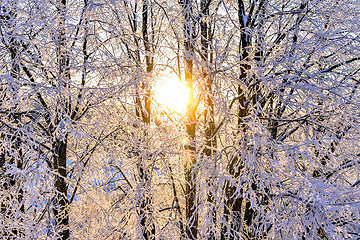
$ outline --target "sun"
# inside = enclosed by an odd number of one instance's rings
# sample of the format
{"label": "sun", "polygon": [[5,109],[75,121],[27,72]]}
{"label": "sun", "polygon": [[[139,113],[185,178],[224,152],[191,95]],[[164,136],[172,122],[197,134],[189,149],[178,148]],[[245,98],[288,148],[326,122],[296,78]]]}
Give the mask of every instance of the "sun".
{"label": "sun", "polygon": [[183,83],[177,78],[171,77],[167,77],[169,78],[163,77],[158,83],[155,87],[155,96],[154,94],[155,99],[161,106],[165,107],[169,110],[177,113],[182,115],[186,112],[186,108],[189,100],[189,90],[184,83]]}

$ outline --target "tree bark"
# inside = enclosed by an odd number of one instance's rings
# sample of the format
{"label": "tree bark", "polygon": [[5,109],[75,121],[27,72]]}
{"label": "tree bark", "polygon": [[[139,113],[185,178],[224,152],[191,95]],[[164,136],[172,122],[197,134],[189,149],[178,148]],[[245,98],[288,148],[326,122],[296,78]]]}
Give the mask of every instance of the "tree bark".
{"label": "tree bark", "polygon": [[[153,70],[153,57],[148,30],[149,20],[149,12],[150,4],[148,0],[143,0],[142,19],[142,30],[143,42],[145,50],[145,57],[146,71],[145,78],[141,84],[141,88],[144,93],[143,101],[140,97],[138,97],[137,108],[140,109],[142,122],[146,124],[144,137],[146,138],[148,130],[146,128],[150,125],[151,119],[151,95],[150,80],[151,74]],[[143,192],[140,200],[139,209],[140,224],[142,228],[142,235],[145,240],[151,240],[155,239],[156,230],[155,225],[151,217],[150,211],[150,207],[149,207],[152,203],[152,198],[149,192],[150,185],[149,185],[151,176],[150,175],[147,168],[146,163],[149,159],[148,156],[142,156],[140,153],[139,158],[139,176],[142,182],[144,191]],[[142,106],[142,102],[144,102],[144,107]]]}
{"label": "tree bark", "polygon": [[[203,93],[205,101],[204,107],[205,107],[204,113],[205,139],[205,148],[203,153],[205,158],[211,158],[215,152],[216,144],[216,136],[214,136],[215,127],[214,114],[213,92],[212,88],[213,82],[213,76],[209,74],[210,70],[211,59],[209,59],[209,49],[211,41],[210,31],[208,22],[210,18],[209,11],[211,0],[201,0],[200,7],[201,14],[200,19],[201,45],[201,50],[202,70],[201,75],[204,82],[205,88]],[[208,196],[207,195],[207,200],[210,204],[210,208],[207,217],[211,219],[212,225],[208,230],[208,240],[215,240],[215,233],[212,229],[216,229],[216,212],[214,208],[214,193],[209,190]],[[213,176],[210,176],[207,182],[209,189],[211,189],[211,183],[213,179]]]}
{"label": "tree bark", "polygon": [[184,20],[184,36],[185,58],[185,80],[187,85],[190,90],[189,103],[187,107],[186,122],[186,132],[190,143],[185,146],[185,178],[186,184],[185,189],[186,221],[187,219],[186,232],[188,239],[197,239],[198,229],[198,221],[196,193],[196,170],[194,167],[196,163],[196,147],[195,143],[196,129],[196,109],[194,101],[193,80],[193,58],[195,54],[194,51],[194,26],[192,12],[193,5],[193,0],[183,0]]}
{"label": "tree bark", "polygon": [[70,235],[69,226],[69,204],[67,196],[67,189],[68,189],[66,181],[67,175],[67,162],[66,164],[67,159],[66,155],[67,151],[67,137],[65,137],[65,140],[58,140],[55,142],[53,147],[54,151],[53,153],[54,157],[54,163],[55,185],[55,191],[56,189],[54,200],[54,209],[53,209],[55,217],[55,222],[59,232],[60,239],[63,240],[69,239]]}
{"label": "tree bark", "polygon": [[[66,180],[67,178],[67,145],[68,133],[60,133],[59,137],[55,127],[58,126],[62,132],[63,111],[57,110],[61,112],[56,112],[56,125],[51,131],[55,139],[53,143],[53,169],[55,176],[55,187],[54,206],[53,210],[55,218],[56,227],[61,240],[66,240],[70,238],[69,221],[69,202],[67,196],[67,191],[68,189]],[[58,24],[57,48],[58,66],[58,88],[67,88],[70,80],[70,64],[69,55],[66,49],[65,23],[66,19],[66,10],[67,0],[58,0],[57,4]],[[71,115],[71,110],[70,99],[66,98],[69,96],[64,96],[58,104],[62,104],[67,114]],[[64,134],[64,136],[60,135]]]}

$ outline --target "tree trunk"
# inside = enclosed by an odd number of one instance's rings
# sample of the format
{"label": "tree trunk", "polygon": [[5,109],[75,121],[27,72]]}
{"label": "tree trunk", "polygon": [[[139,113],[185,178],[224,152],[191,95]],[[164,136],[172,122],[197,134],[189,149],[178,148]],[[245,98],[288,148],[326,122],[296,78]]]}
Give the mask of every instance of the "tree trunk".
{"label": "tree trunk", "polygon": [[[144,137],[146,138],[147,134],[147,128],[150,124],[151,120],[151,98],[150,79],[153,68],[153,60],[151,48],[149,40],[148,28],[149,20],[149,9],[150,5],[148,0],[143,0],[142,23],[142,30],[143,42],[145,50],[146,75],[144,80],[141,84],[141,88],[144,93],[143,103],[144,101],[144,107],[142,107],[142,102],[139,95],[139,99],[137,108],[139,108],[141,112],[141,120],[146,124]],[[139,158],[139,175],[143,185],[144,190],[141,197],[139,209],[140,223],[142,230],[142,235],[145,240],[154,239],[156,233],[155,229],[155,225],[151,217],[150,210],[149,206],[152,204],[152,198],[149,192],[150,184],[150,178],[146,164],[147,161],[149,161],[148,156],[143,157],[140,153]]]}
{"label": "tree trunk", "polygon": [[69,228],[69,204],[67,196],[67,185],[66,181],[67,175],[67,165],[66,161],[67,159],[66,155],[67,149],[67,137],[63,140],[58,140],[55,142],[53,147],[54,151],[54,163],[55,185],[55,189],[56,191],[54,201],[54,209],[53,209],[55,217],[55,221],[57,228],[59,230],[59,235],[61,240],[69,239],[70,235]]}
{"label": "tree trunk", "polygon": [[[205,83],[204,96],[205,101],[204,108],[205,106],[204,115],[205,137],[206,139],[204,153],[205,157],[212,159],[211,158],[215,151],[214,150],[216,147],[216,136],[214,136],[215,127],[214,114],[213,92],[212,88],[213,80],[213,76],[209,74],[210,70],[211,59],[209,59],[209,47],[211,42],[210,29],[209,31],[208,21],[210,17],[209,14],[209,9],[211,0],[201,0],[200,6],[201,8],[200,33],[201,31],[201,48],[202,70],[202,79]],[[213,178],[214,177],[210,175],[208,183],[209,192],[207,198],[208,203],[209,201],[210,207],[207,217],[211,219],[211,225],[208,230],[208,240],[215,240],[215,233],[212,229],[216,229],[216,212],[214,208],[214,193],[210,191]]]}
{"label": "tree trunk", "polygon": [[[10,239],[23,237],[23,231],[21,227],[11,226],[13,222],[23,222],[23,215],[25,211],[23,201],[24,192],[23,192],[21,179],[17,176],[13,174],[4,174],[2,177],[2,182],[0,189],[3,193],[8,194],[0,205],[0,212],[8,221],[5,225],[9,225],[0,230],[0,234]],[[16,26],[15,20],[17,16],[16,3],[15,6],[8,7],[3,7],[0,19],[5,26],[3,27],[11,29],[9,33],[10,39],[7,48],[10,52],[11,66],[10,73],[12,84],[7,86],[5,90],[3,86],[0,90],[7,91],[7,94],[4,94],[4,98],[0,100],[0,104],[5,102],[4,106],[7,106],[5,100],[15,101],[11,98],[18,96],[20,71],[18,60],[18,51],[19,45],[12,29]],[[0,153],[0,172],[7,171],[4,169],[5,163],[15,164],[18,169],[23,169],[23,153],[21,147],[22,143],[21,134],[14,129],[22,127],[20,115],[16,114],[18,110],[18,103],[16,103],[10,108],[5,107],[4,111],[8,121],[16,126],[15,128],[8,128],[9,133],[2,134],[1,138],[6,136],[9,140],[10,149],[12,149],[16,152],[11,153],[2,149]],[[12,190],[17,187],[16,191]]]}
{"label": "tree trunk", "polygon": [[[58,108],[56,113],[56,123],[55,128],[51,129],[55,139],[53,143],[53,169],[55,176],[55,187],[54,206],[53,210],[55,218],[56,227],[61,240],[66,240],[70,238],[69,223],[69,202],[67,196],[67,189],[68,189],[66,181],[67,177],[67,145],[68,133],[60,133],[65,135],[63,136],[57,136],[56,127],[59,125],[61,131],[63,114],[64,114],[60,108]],[[58,64],[58,83],[57,87],[60,89],[68,87],[68,83],[70,80],[70,62],[69,55],[66,49],[65,24],[66,18],[66,10],[67,0],[58,0],[57,4],[58,24],[57,48]],[[66,113],[70,115],[71,109],[70,100],[65,95],[58,104],[61,104]]]}
{"label": "tree trunk", "polygon": [[188,239],[197,239],[198,227],[198,221],[196,193],[196,169],[193,167],[196,163],[196,159],[195,155],[196,151],[195,141],[196,131],[196,109],[194,101],[193,84],[193,67],[194,47],[194,30],[192,12],[192,0],[183,0],[184,20],[184,35],[185,57],[185,80],[187,85],[190,90],[189,103],[187,107],[186,126],[186,132],[189,140],[189,144],[185,146],[185,178],[186,184],[185,189],[186,221],[187,219],[186,232]]}

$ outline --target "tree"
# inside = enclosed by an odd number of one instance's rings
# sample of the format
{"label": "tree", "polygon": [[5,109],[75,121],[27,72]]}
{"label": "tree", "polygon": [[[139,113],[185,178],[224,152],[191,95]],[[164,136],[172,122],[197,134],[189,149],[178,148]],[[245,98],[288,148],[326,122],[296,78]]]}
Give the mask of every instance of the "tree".
{"label": "tree", "polygon": [[[1,134],[2,136],[0,157],[1,181],[1,191],[5,193],[9,192],[11,194],[2,194],[1,207],[1,213],[5,223],[1,231],[1,235],[8,237],[22,237],[22,226],[24,208],[23,197],[23,187],[21,183],[17,178],[21,177],[16,172],[8,171],[11,167],[19,169],[23,168],[25,157],[24,153],[23,138],[23,128],[20,123],[21,115],[18,101],[22,98],[19,89],[19,75],[18,52],[17,50],[18,44],[16,37],[16,22],[17,12],[16,3],[10,2],[2,7],[0,16],[2,33],[2,39],[5,44],[3,53],[10,63],[6,68],[8,75],[3,76],[1,87],[1,123],[4,130]],[[4,40],[4,30],[8,35],[8,39]]]}
{"label": "tree", "polygon": [[[226,55],[216,55],[215,60],[218,69],[214,71],[218,78],[224,79],[223,87],[231,79],[228,74],[234,73],[234,85],[238,87],[234,90],[230,87],[233,97],[229,104],[229,108],[238,103],[237,118],[231,116],[220,121],[214,131],[219,134],[224,125],[234,129],[230,135],[228,131],[219,139],[233,139],[222,145],[224,150],[219,149],[224,156],[224,162],[227,166],[225,174],[230,177],[221,185],[213,189],[224,189],[224,200],[223,211],[219,205],[218,212],[224,212],[224,218],[220,220],[222,227],[221,238],[262,238],[284,233],[276,231],[283,226],[276,226],[267,218],[270,210],[279,209],[272,204],[276,196],[283,194],[288,197],[287,191],[293,192],[294,183],[282,185],[278,183],[290,181],[298,170],[290,165],[279,172],[273,165],[278,157],[284,165],[284,157],[291,162],[301,154],[301,162],[305,157],[303,151],[308,151],[311,145],[308,141],[309,138],[316,142],[323,141],[318,131],[323,132],[317,126],[322,126],[325,120],[323,115],[320,123],[315,109],[322,108],[324,102],[328,102],[336,92],[326,92],[327,98],[317,89],[325,89],[322,83],[345,87],[347,92],[352,92],[354,85],[343,82],[343,73],[334,73],[330,76],[326,73],[349,63],[347,70],[357,74],[358,65],[350,64],[358,61],[358,56],[344,54],[341,61],[338,54],[335,59],[325,61],[330,65],[319,69],[314,67],[316,61],[314,57],[318,48],[309,48],[308,41],[314,41],[312,19],[316,19],[321,22],[319,12],[313,12],[319,7],[312,2],[273,3],[269,1],[249,2],[238,1],[234,4],[221,2],[233,25],[239,32],[238,39],[238,53],[225,49]],[[349,30],[343,30],[345,35],[340,34],[335,24],[332,30],[328,29],[329,14],[325,14],[325,29],[317,35],[324,46],[319,54],[321,59],[334,57],[339,48],[339,42],[327,38],[325,34],[337,34],[343,41],[340,46],[353,45],[356,34],[349,38]],[[310,218],[304,218],[298,221],[302,224],[302,229],[297,236],[304,238],[311,236],[323,238],[332,234],[318,223],[327,221],[327,227],[331,225],[323,214],[317,221],[309,223]],[[298,147],[299,155],[287,152],[294,150],[293,140],[303,142],[305,147]],[[304,203],[304,207],[297,209],[307,216],[309,210],[314,211],[315,206]],[[230,35],[225,42],[224,47],[232,44],[236,36]],[[314,74],[321,80],[311,81],[305,80]],[[226,58],[229,63],[223,64],[223,60],[216,62],[216,57]],[[319,170],[312,170],[311,176],[318,178]],[[224,171],[219,169],[218,179],[224,178]],[[299,96],[309,99],[310,103],[301,101]],[[347,21],[352,22],[354,15],[350,14]],[[332,132],[347,132],[339,129],[333,129]],[[285,155],[273,153],[278,151],[285,151]],[[309,125],[313,130],[312,134],[306,129]],[[336,166],[340,166],[344,163],[340,159]],[[207,172],[199,164],[200,172]],[[317,185],[311,185],[311,189],[318,189]],[[202,57],[200,48],[195,51]],[[332,102],[332,106],[336,108],[338,103]],[[326,56],[322,56],[322,51],[328,52]],[[285,177],[287,172],[291,172],[290,176]],[[330,182],[332,187],[338,183]],[[311,181],[308,177],[301,180]],[[192,61],[197,58],[192,54]],[[329,123],[335,120],[328,118]],[[301,201],[308,202],[305,197]],[[229,60],[233,55],[235,60]],[[321,165],[326,165],[323,159]],[[192,216],[197,216],[196,210]],[[204,166],[209,169],[207,162]],[[307,83],[302,85],[298,81]],[[331,143],[333,147],[338,143]],[[201,144],[196,147],[202,149]],[[204,42],[199,45],[204,47]],[[304,167],[303,172],[309,167]],[[320,103],[319,107],[314,106]],[[334,79],[334,74],[338,74]]]}
{"label": "tree", "polygon": [[[328,29],[329,16],[324,20],[319,12],[328,11],[312,2],[273,3],[268,1],[250,2],[237,1],[236,9],[239,23],[239,63],[237,91],[235,98],[239,105],[233,143],[229,152],[229,174],[234,182],[226,184],[226,206],[229,217],[225,217],[225,223],[222,232],[223,239],[230,231],[230,236],[241,238],[292,238],[281,230],[284,225],[285,215],[274,215],[273,209],[283,209],[275,203],[279,197],[286,202],[285,209],[292,204],[304,204],[297,209],[304,218],[296,220],[300,225],[301,230],[297,233],[292,230],[291,234],[297,238],[327,238],[334,235],[331,218],[333,214],[343,211],[338,209],[324,215],[317,211],[327,209],[325,205],[318,206],[319,202],[314,203],[312,199],[313,194],[322,196],[323,203],[331,200],[320,193],[324,180],[312,180],[322,178],[317,174],[311,173],[314,169],[328,164],[320,161],[314,163],[312,150],[314,142],[324,142],[328,138],[318,132],[323,126],[331,132],[347,132],[342,129],[324,126],[324,121],[333,123],[337,121],[325,112],[322,105],[326,102],[332,106],[330,112],[339,110],[342,103],[333,101],[333,96],[338,95],[334,89],[328,92],[326,86],[346,87],[350,93],[354,86],[352,80],[346,84],[343,73],[333,72],[330,77],[327,73],[346,63],[357,61],[358,57],[350,57],[346,53],[341,57],[335,54],[341,46],[350,44],[354,39],[348,35],[348,29],[344,36],[336,29],[338,25],[331,24],[335,29]],[[312,182],[308,189],[312,194],[302,192],[304,186],[295,184],[298,181]],[[337,191],[338,182],[325,182],[327,187]],[[325,65],[319,68],[316,62],[333,57]],[[333,33],[342,39],[341,43],[327,37]],[[347,65],[349,72],[357,72],[358,65]],[[343,160],[332,155],[338,167],[343,164]],[[281,221],[277,224],[267,218],[270,214]],[[310,47],[313,40],[322,46]],[[322,24],[327,27],[317,31]],[[347,21],[352,22],[353,18],[349,17]],[[291,229],[299,228],[294,224]],[[226,8],[231,11],[231,4]],[[278,161],[278,165],[273,165]],[[314,23],[315,18],[318,22]]]}
{"label": "tree", "polygon": [[194,100],[194,90],[193,73],[195,50],[194,40],[195,34],[195,28],[193,20],[193,1],[189,0],[182,1],[184,16],[184,38],[185,80],[187,85],[190,90],[190,99],[189,104],[187,107],[187,113],[185,126],[189,144],[185,146],[186,155],[185,164],[185,193],[186,223],[186,234],[189,239],[197,238],[198,226],[198,214],[196,210],[196,179],[197,171],[194,167],[197,161],[195,154],[196,154],[196,106]]}
{"label": "tree", "polygon": [[[96,38],[90,29],[91,11],[89,1],[78,1],[79,8],[70,8],[74,2],[58,1],[54,3],[43,1],[30,1],[28,5],[21,3],[4,5],[16,6],[15,10],[18,15],[15,19],[5,12],[5,20],[14,22],[10,32],[3,31],[2,37],[4,46],[10,53],[13,65],[10,77],[3,75],[3,79],[8,80],[7,86],[15,85],[19,94],[8,95],[14,98],[15,109],[4,108],[4,117],[14,113],[17,119],[15,127],[11,122],[4,122],[6,128],[16,134],[9,139],[9,134],[3,134],[5,144],[11,143],[6,151],[15,157],[9,164],[17,163],[16,167],[10,164],[5,174],[11,175],[15,172],[20,184],[17,195],[10,195],[10,199],[18,196],[27,226],[21,230],[25,236],[39,236],[43,234],[62,239],[69,239],[70,235],[69,221],[71,204],[75,197],[85,169],[96,149],[113,130],[108,133],[89,133],[92,122],[82,121],[95,113],[95,105],[100,109],[105,100],[116,95],[123,88],[123,84],[116,84],[116,69],[109,73],[105,73],[107,66],[101,64],[102,39]],[[104,77],[113,76],[114,87],[109,87],[109,81]],[[70,18],[72,13],[79,23],[74,24],[74,19]],[[14,233],[10,237],[17,234],[18,230],[10,230]],[[7,99],[6,105],[10,104],[13,100]],[[13,221],[13,216],[4,222]],[[4,152],[4,157],[8,158],[8,153]],[[17,221],[15,229],[21,224]],[[7,44],[9,36],[12,42]],[[4,93],[10,89],[4,88]],[[26,164],[26,169],[20,167]],[[15,138],[18,143],[14,145]],[[26,172],[28,177],[23,177]],[[4,63],[5,69],[8,63]]]}
{"label": "tree", "polygon": [[[97,2],[85,0],[29,1],[2,1],[0,18],[1,88],[0,124],[1,212],[1,234],[7,238],[152,239],[354,239],[359,233],[359,116],[359,95],[358,91],[360,62],[359,26],[357,22],[359,1],[300,1],[186,0],[178,1],[128,0]],[[157,98],[157,82],[163,75],[173,76],[186,85],[190,92],[185,112],[177,112]]]}

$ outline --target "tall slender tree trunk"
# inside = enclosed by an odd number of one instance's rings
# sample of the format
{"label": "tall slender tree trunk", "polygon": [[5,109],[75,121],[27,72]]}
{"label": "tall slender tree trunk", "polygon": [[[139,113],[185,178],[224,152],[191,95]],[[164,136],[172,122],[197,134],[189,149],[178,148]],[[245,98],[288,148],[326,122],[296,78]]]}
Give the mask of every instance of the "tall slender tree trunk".
{"label": "tall slender tree trunk", "polygon": [[[204,91],[203,93],[205,102],[204,103],[205,108],[204,113],[205,139],[205,148],[203,154],[206,160],[212,157],[215,151],[214,150],[216,147],[216,136],[214,136],[215,127],[214,114],[213,91],[212,87],[213,83],[213,76],[209,74],[210,70],[210,66],[212,59],[210,58],[209,49],[211,41],[210,30],[208,22],[210,17],[209,15],[209,11],[211,0],[201,0],[200,5],[201,16],[200,21],[201,45],[202,74],[202,79],[204,82]],[[211,219],[211,225],[208,230],[208,240],[215,240],[215,234],[214,229],[216,229],[216,212],[214,208],[214,192],[210,191],[213,178],[213,177],[211,174],[207,182],[209,191],[207,198],[208,203],[209,201],[210,207],[207,217]]]}
{"label": "tall slender tree trunk", "polygon": [[195,143],[196,129],[196,109],[194,101],[193,80],[193,59],[195,54],[194,51],[194,26],[192,12],[193,5],[193,0],[183,0],[184,20],[184,36],[185,58],[185,80],[187,85],[190,90],[190,99],[188,107],[187,105],[186,128],[187,136],[189,140],[189,144],[185,146],[185,176],[186,185],[185,188],[185,198],[186,218],[187,222],[186,229],[186,234],[189,239],[197,239],[198,229],[198,221],[196,193],[196,169],[194,168],[196,163],[196,147]]}
{"label": "tall slender tree trunk", "polygon": [[[0,187],[0,191],[9,195],[0,203],[0,213],[9,221],[3,229],[0,229],[0,234],[10,239],[23,237],[23,232],[19,224],[11,227],[11,223],[16,222],[23,222],[23,218],[22,214],[25,212],[23,200],[24,191],[23,193],[21,178],[20,180],[15,174],[4,174],[2,177],[2,183]],[[13,29],[15,28],[16,24],[15,20],[17,16],[16,2],[12,7],[3,7],[0,19],[5,28],[9,28],[10,32],[8,33],[10,37],[8,46],[7,47],[10,53],[11,64],[10,75],[12,83],[4,89],[2,86],[0,90],[7,91],[7,94],[3,94],[4,98],[0,100],[0,104],[8,98],[11,100],[18,95],[20,71],[19,65],[18,52],[19,45],[18,41],[14,35]],[[10,145],[0,150],[0,172],[4,173],[7,169],[4,169],[5,163],[15,164],[18,169],[23,169],[23,153],[21,147],[22,143],[21,134],[13,129],[9,129],[9,133],[1,136],[2,137],[6,137],[10,141]],[[14,124],[17,128],[21,128],[21,116],[17,114],[18,108],[17,100],[13,107],[4,109],[6,113],[8,120]],[[9,147],[15,152],[11,153],[7,150],[4,150]],[[17,187],[16,191],[12,190]]]}
{"label": "tall slender tree trunk", "polygon": [[[238,18],[240,26],[239,56],[241,60],[239,78],[242,82],[238,87],[237,91],[238,99],[238,112],[237,133],[240,137],[240,145],[244,145],[244,149],[247,149],[247,135],[246,130],[247,128],[243,121],[244,118],[249,115],[249,105],[251,100],[249,97],[247,92],[243,90],[241,85],[249,86],[250,82],[250,77],[247,75],[251,66],[247,63],[249,54],[248,49],[250,45],[250,36],[248,36],[247,25],[247,18],[245,10],[245,6],[243,0],[237,0],[238,10]],[[225,185],[225,208],[224,212],[227,217],[228,222],[223,224],[222,228],[221,239],[225,239],[226,232],[231,235],[229,236],[237,239],[243,237],[251,239],[251,236],[248,231],[254,217],[254,213],[250,202],[242,197],[244,189],[239,189],[239,196],[234,196],[237,190],[238,186],[232,186],[228,181]],[[241,181],[239,178],[243,170],[246,163],[244,161],[246,156],[237,155],[233,156],[229,165],[229,173],[232,177],[234,179]],[[254,184],[249,183],[250,187],[255,187]],[[230,229],[227,228],[230,224]]]}
{"label": "tall slender tree trunk", "polygon": [[[150,4],[148,0],[143,0],[142,19],[142,30],[143,42],[145,50],[146,75],[144,80],[141,84],[141,88],[144,93],[143,101],[145,103],[142,107],[142,100],[138,104],[138,108],[142,111],[141,117],[146,126],[144,136],[146,142],[147,131],[148,131],[147,127],[150,125],[151,119],[151,93],[150,80],[151,74],[153,70],[153,55],[148,31],[149,19],[149,12]],[[151,177],[146,166],[146,162],[149,161],[149,156],[143,156],[140,152],[139,161],[139,175],[143,185],[143,193],[140,202],[139,217],[140,215],[140,222],[142,229],[142,235],[145,240],[155,239],[155,225],[151,216],[150,210],[150,206],[152,203],[152,199],[150,191],[150,179]]]}
{"label": "tall slender tree trunk", "polygon": [[[67,178],[67,144],[68,134],[64,132],[64,136],[58,136],[55,129],[58,124],[61,132],[63,129],[63,114],[62,109],[57,109],[55,117],[56,124],[54,129],[52,131],[55,139],[53,143],[53,169],[55,176],[55,187],[54,206],[53,211],[54,213],[56,226],[61,240],[66,240],[70,238],[69,221],[69,202],[67,196],[67,191],[68,189],[66,180]],[[58,64],[58,88],[63,89],[68,88],[68,82],[70,81],[69,56],[66,49],[65,24],[66,18],[66,7],[67,3],[66,0],[58,0],[57,4],[58,24],[57,48]],[[58,104],[64,107],[65,111],[69,114],[71,110],[70,101],[65,95]]]}
{"label": "tall slender tree trunk", "polygon": [[209,32],[208,19],[210,18],[209,13],[209,0],[201,0],[201,6],[202,20],[200,21],[201,41],[201,55],[203,67],[202,68],[202,79],[204,80],[205,84],[204,94],[205,98],[205,109],[204,113],[205,121],[205,134],[206,136],[205,151],[204,151],[207,156],[211,156],[214,152],[214,148],[216,147],[216,138],[214,135],[215,127],[214,114],[213,91],[212,87],[213,83],[213,76],[209,74],[210,68],[210,64],[212,63],[212,59],[210,58],[209,49],[211,41],[211,37]]}

